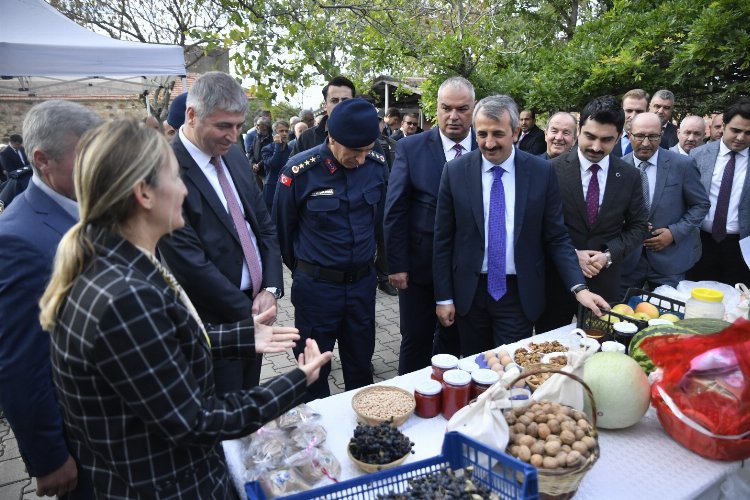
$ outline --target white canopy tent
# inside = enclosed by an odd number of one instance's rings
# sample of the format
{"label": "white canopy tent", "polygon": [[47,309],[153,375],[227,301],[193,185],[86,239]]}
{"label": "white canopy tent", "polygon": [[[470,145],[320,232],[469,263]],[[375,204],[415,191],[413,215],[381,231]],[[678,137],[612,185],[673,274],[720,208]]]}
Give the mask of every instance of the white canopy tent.
{"label": "white canopy tent", "polygon": [[134,93],[163,85],[176,76],[185,76],[184,54],[181,46],[148,44],[117,40],[92,32],[70,20],[43,0],[0,0],[0,95],[32,96],[70,94],[96,94],[94,87],[106,86],[109,92]]}

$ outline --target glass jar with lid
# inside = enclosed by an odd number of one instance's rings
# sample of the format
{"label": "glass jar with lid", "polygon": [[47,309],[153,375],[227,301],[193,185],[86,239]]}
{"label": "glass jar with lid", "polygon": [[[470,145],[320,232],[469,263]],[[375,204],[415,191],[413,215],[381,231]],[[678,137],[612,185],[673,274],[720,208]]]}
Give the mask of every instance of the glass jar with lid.
{"label": "glass jar with lid", "polygon": [[703,318],[724,319],[725,309],[722,302],[724,297],[723,293],[717,290],[708,288],[694,288],[691,292],[691,298],[686,302],[685,311],[685,319],[694,318]]}
{"label": "glass jar with lid", "polygon": [[443,395],[442,414],[447,421],[460,409],[467,405],[470,399],[471,379],[471,375],[467,372],[456,369],[446,371],[443,375]]}
{"label": "glass jar with lid", "polygon": [[415,410],[415,414],[422,418],[432,418],[440,414],[442,407],[442,383],[435,380],[429,379],[416,384],[414,394],[416,405]]}
{"label": "glass jar with lid", "polygon": [[499,373],[489,369],[478,369],[472,373],[471,399],[474,399],[487,390],[494,384],[500,380]]}
{"label": "glass jar with lid", "polygon": [[431,379],[443,382],[443,375],[446,371],[457,368],[458,364],[458,357],[448,354],[435,354],[431,359],[432,372]]}

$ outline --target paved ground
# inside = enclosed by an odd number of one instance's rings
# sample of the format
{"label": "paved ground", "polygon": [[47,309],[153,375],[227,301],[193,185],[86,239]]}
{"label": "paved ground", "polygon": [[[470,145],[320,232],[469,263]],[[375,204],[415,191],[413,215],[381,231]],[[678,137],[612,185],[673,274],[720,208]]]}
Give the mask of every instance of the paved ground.
{"label": "paved ground", "polygon": [[[376,381],[386,380],[396,376],[400,341],[398,309],[398,301],[396,297],[392,297],[378,291],[376,305],[376,345],[372,362]],[[39,498],[35,495],[35,481],[28,476],[19,454],[16,440],[5,418],[0,418],[0,500],[30,500]],[[291,353],[278,353],[266,357],[261,374],[262,381],[289,370],[296,364]],[[344,383],[337,348],[334,353],[331,376],[329,379],[332,395],[344,391]],[[286,326],[293,326],[293,310],[288,296],[280,300],[279,309],[279,324]],[[291,290],[291,276],[285,273],[285,290]],[[337,306],[331,304],[332,309]]]}

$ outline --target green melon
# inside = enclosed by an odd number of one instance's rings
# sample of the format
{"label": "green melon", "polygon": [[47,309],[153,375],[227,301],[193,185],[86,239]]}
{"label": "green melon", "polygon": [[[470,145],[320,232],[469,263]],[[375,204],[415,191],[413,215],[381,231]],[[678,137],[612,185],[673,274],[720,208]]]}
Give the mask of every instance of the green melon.
{"label": "green melon", "polygon": [[629,353],[632,358],[637,361],[647,374],[655,370],[655,366],[651,360],[640,347],[640,345],[644,338],[655,335],[663,335],[710,334],[719,332],[731,324],[722,320],[713,319],[695,318],[680,321],[674,325],[658,325],[645,328],[633,336],[629,345]]}

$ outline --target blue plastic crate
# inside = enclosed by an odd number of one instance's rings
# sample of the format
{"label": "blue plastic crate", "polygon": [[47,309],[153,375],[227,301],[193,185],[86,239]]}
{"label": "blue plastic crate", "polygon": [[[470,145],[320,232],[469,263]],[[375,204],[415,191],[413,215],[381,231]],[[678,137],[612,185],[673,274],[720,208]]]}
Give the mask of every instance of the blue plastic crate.
{"label": "blue plastic crate", "polygon": [[[407,480],[429,474],[449,465],[452,469],[459,469],[470,465],[474,467],[473,480],[497,493],[501,499],[514,500],[535,500],[539,499],[536,469],[532,466],[482,444],[457,432],[445,433],[441,455],[384,471],[368,474],[342,482],[283,497],[289,500],[297,500],[318,498],[335,499],[375,499],[378,495],[404,491],[407,487]],[[267,500],[257,482],[246,483],[245,489],[250,500]]]}

